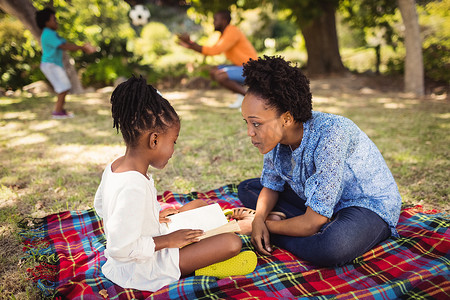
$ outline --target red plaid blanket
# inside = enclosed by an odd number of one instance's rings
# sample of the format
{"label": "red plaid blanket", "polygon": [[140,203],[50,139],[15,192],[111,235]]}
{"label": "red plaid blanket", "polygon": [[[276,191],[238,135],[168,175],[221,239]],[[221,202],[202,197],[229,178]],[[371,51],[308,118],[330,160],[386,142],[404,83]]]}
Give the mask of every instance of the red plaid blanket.
{"label": "red plaid blanket", "polygon": [[[34,268],[29,270],[30,276],[41,290],[44,296],[59,299],[205,299],[217,298],[222,299],[285,299],[306,297],[320,299],[391,299],[400,298],[439,299],[450,299],[450,222],[447,218],[435,211],[424,212],[418,207],[403,209],[398,226],[400,238],[389,239],[346,266],[335,268],[319,268],[299,259],[287,251],[277,248],[271,256],[258,256],[258,266],[254,272],[245,276],[236,276],[218,280],[212,277],[194,276],[184,278],[153,293],[121,288],[108,280],[101,274],[101,266],[105,260],[103,254],[105,241],[101,221],[93,209],[82,211],[67,211],[47,216],[41,223],[36,221],[32,222],[35,228],[25,230],[21,233],[27,255],[40,263]],[[230,185],[204,193],[178,194],[166,192],[158,198],[163,207],[177,206],[200,197],[210,203],[218,203],[224,208],[239,207],[241,204],[237,197],[236,186]],[[248,236],[241,236],[244,245],[243,250],[253,249]]]}

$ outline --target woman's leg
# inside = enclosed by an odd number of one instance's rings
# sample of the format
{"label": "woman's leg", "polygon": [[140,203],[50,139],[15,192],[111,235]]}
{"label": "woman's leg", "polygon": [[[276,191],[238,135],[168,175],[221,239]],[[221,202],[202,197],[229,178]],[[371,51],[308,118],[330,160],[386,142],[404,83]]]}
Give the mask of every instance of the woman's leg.
{"label": "woman's leg", "polygon": [[[278,202],[272,211],[277,211],[282,212],[289,218],[304,214],[306,212],[305,201],[300,198],[291,188],[288,184],[285,184],[284,191],[279,193]],[[252,178],[244,181],[239,184],[238,189],[238,197],[245,207],[253,209],[256,209],[257,200],[261,191],[263,187],[260,182],[260,178]]]}
{"label": "woman's leg", "polygon": [[196,270],[215,263],[223,261],[239,254],[242,247],[242,242],[239,236],[233,233],[224,233],[207,238],[195,243],[193,243],[180,249],[180,253],[179,264],[182,276],[185,276],[190,274]]}
{"label": "woman's leg", "polygon": [[332,219],[330,223],[325,224],[319,232],[312,236],[308,237],[295,237],[279,235],[271,235],[271,242],[280,247],[289,251],[299,257],[320,266],[337,266],[345,264],[360,256],[391,235],[390,229],[386,222],[375,213],[369,209],[358,207],[351,207],[340,210]]}

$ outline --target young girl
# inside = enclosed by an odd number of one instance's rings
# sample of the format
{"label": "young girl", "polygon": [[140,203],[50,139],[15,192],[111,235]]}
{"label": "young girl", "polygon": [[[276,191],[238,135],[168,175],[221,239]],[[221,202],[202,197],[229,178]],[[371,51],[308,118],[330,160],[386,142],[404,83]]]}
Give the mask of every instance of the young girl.
{"label": "young girl", "polygon": [[[312,111],[312,105],[309,81],[298,68],[278,57],[266,57],[249,61],[244,67],[245,82],[249,88],[242,105],[242,114],[247,126],[247,132],[253,144],[264,156],[264,163],[261,177],[244,181],[238,187],[239,198],[249,210],[244,214],[241,209],[233,218],[253,218],[251,240],[260,253],[269,255],[271,251],[270,242],[293,253],[299,257],[321,266],[331,266],[342,265],[361,255],[392,235],[397,236],[396,227],[400,213],[401,199],[396,183],[381,154],[373,142],[352,121],[341,116]],[[288,218],[266,218],[272,210],[283,212]]]}
{"label": "young girl", "polygon": [[[157,194],[152,177],[147,172],[149,166],[161,169],[165,167],[174,152],[174,148],[180,129],[180,119],[170,103],[142,78],[133,77],[117,87],[111,96],[113,127],[120,130],[126,144],[126,153],[108,165],[105,170],[94,200],[94,204],[97,214],[102,217],[107,242],[105,252],[106,262],[102,267],[103,274],[110,280],[124,288],[133,288],[141,290],[154,291],[200,268],[205,268],[198,274],[224,277],[234,275],[244,275],[253,271],[256,265],[256,255],[250,251],[240,252],[242,245],[241,239],[234,233],[221,234],[199,241],[199,237],[204,233],[200,230],[179,230],[169,234],[164,223],[169,221],[167,216],[178,211],[171,208],[160,212],[160,206],[157,200]],[[197,199],[182,207],[179,212],[207,204]],[[204,267],[219,262],[219,273],[207,272],[212,268]]]}

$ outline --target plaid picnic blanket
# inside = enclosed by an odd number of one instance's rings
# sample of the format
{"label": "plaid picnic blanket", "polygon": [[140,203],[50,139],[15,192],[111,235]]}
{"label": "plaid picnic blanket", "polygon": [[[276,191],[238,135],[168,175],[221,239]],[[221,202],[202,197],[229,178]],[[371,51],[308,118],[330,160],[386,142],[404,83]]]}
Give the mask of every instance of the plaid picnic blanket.
{"label": "plaid picnic blanket", "polygon": [[[60,299],[241,299],[287,299],[291,298],[336,299],[383,299],[406,298],[431,299],[450,299],[450,220],[436,211],[423,212],[420,206],[402,210],[398,226],[400,238],[391,238],[355,260],[350,264],[335,268],[319,268],[299,259],[287,251],[277,248],[270,257],[258,255],[258,265],[254,272],[245,276],[234,276],[219,280],[213,277],[193,276],[185,278],[166,286],[154,293],[122,288],[114,284],[102,275],[101,266],[105,261],[103,254],[105,242],[101,221],[93,209],[80,211],[68,211],[50,215],[41,220],[26,220],[27,229],[22,232],[24,247],[27,256],[36,260],[40,264],[27,271],[45,296]],[[224,208],[239,207],[241,203],[237,197],[236,185],[229,185],[204,193],[179,194],[166,192],[158,198],[163,208],[172,206],[176,207],[194,199],[203,199],[210,203],[218,203]],[[248,236],[241,236],[245,250],[253,249]]]}

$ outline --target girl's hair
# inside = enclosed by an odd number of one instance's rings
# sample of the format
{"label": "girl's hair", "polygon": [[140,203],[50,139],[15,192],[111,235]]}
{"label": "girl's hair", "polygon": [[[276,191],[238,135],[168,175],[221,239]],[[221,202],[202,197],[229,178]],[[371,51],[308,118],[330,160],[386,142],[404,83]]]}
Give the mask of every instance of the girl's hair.
{"label": "girl's hair", "polygon": [[249,87],[247,92],[264,99],[267,105],[276,109],[279,115],[289,111],[296,122],[305,122],[312,117],[312,96],[309,85],[309,80],[296,65],[292,66],[291,63],[278,56],[265,56],[256,60],[251,59],[244,65],[243,74],[245,78],[245,84]]}
{"label": "girl's hair", "polygon": [[180,120],[178,115],[169,102],[164,98],[160,94],[155,88],[147,84],[145,79],[141,75],[138,79],[134,76],[122,83],[113,91],[111,96],[113,127],[117,129],[117,133],[120,129],[125,142],[129,146],[136,146],[139,138],[143,131],[152,130],[164,132],[172,125],[179,124]]}
{"label": "girl's hair", "polygon": [[52,15],[55,15],[55,11],[50,8],[44,8],[43,10],[37,11],[35,15],[35,19],[37,24],[40,29],[44,29],[45,27],[45,23],[49,20]]}

